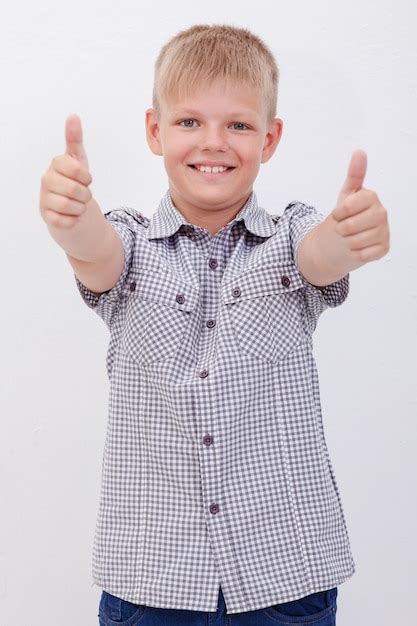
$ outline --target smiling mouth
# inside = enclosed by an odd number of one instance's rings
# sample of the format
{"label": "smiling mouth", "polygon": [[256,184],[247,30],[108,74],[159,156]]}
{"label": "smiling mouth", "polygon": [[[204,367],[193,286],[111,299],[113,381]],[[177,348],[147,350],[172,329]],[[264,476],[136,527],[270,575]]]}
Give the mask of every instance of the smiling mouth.
{"label": "smiling mouth", "polygon": [[195,171],[203,176],[211,178],[217,177],[221,177],[226,175],[230,172],[237,168],[233,167],[229,167],[225,170],[222,172],[208,172],[199,170],[195,165],[189,164],[188,165],[189,167],[195,170]]}

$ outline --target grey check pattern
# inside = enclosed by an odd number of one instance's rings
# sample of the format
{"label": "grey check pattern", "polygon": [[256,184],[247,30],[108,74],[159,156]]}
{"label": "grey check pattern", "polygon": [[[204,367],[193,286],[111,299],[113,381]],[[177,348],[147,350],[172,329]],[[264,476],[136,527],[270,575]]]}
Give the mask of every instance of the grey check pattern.
{"label": "grey check pattern", "polygon": [[214,235],[186,221],[167,191],[151,219],[126,206],[104,213],[122,239],[126,262],[116,286],[98,297],[74,276],[83,301],[102,318],[110,331],[106,365],[109,382],[109,408],[102,468],[101,494],[92,555],[93,584],[124,600],[155,607],[216,612],[220,584],[228,613],[247,612],[290,601],[337,586],[353,575],[355,569],[343,509],[323,430],[318,374],[312,350],[312,335],[323,310],[343,304],[349,290],[349,275],[322,289],[307,282],[297,266],[296,253],[303,236],[325,218],[313,206],[292,201],[281,215],[271,215],[259,206],[254,190],[235,218]]}

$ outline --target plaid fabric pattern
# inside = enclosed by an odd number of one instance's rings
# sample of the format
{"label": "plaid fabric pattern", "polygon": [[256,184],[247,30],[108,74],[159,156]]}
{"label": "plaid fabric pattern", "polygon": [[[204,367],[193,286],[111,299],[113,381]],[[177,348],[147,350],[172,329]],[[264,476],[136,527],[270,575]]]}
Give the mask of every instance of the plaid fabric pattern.
{"label": "plaid fabric pattern", "polygon": [[124,270],[114,288],[98,297],[73,275],[84,302],[103,319],[110,332],[106,363],[109,385],[109,405],[100,499],[92,556],[93,584],[132,603],[156,607],[216,612],[220,583],[228,614],[251,611],[300,598],[341,584],[355,572],[343,509],[323,430],[318,374],[312,350],[312,335],[323,310],[343,304],[349,290],[349,274],[323,289],[309,284],[298,269],[296,253],[304,235],[325,218],[312,206],[292,201],[281,215],[271,215],[259,206],[254,190],[236,217],[214,235],[186,221],[167,191],[151,219],[126,206],[104,213],[121,238],[125,252]]}

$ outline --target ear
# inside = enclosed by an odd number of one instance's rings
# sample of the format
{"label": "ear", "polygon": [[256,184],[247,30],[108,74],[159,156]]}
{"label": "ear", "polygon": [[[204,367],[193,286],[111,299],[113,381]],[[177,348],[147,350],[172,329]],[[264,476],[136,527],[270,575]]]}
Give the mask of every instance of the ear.
{"label": "ear", "polygon": [[267,132],[265,138],[264,146],[262,152],[261,163],[265,163],[272,157],[281,138],[284,124],[283,120],[279,118],[275,118],[271,123]]}
{"label": "ear", "polygon": [[157,155],[163,155],[162,148],[160,138],[160,132],[158,118],[156,110],[152,108],[148,108],[145,113],[145,118],[146,136],[148,144],[152,152]]}

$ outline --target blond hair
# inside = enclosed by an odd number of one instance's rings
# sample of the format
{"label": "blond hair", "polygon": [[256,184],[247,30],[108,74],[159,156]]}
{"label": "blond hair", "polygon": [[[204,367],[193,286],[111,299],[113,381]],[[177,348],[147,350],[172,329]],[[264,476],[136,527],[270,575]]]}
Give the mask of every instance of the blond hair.
{"label": "blond hair", "polygon": [[265,106],[268,124],[276,117],[279,74],[279,70],[272,52],[262,40],[247,29],[221,24],[214,25],[198,24],[176,34],[163,46],[156,60],[152,101],[152,105],[159,117],[162,105],[168,103],[171,98],[191,94],[198,85],[210,83],[217,79],[224,79],[227,84],[241,82],[261,94]]}

